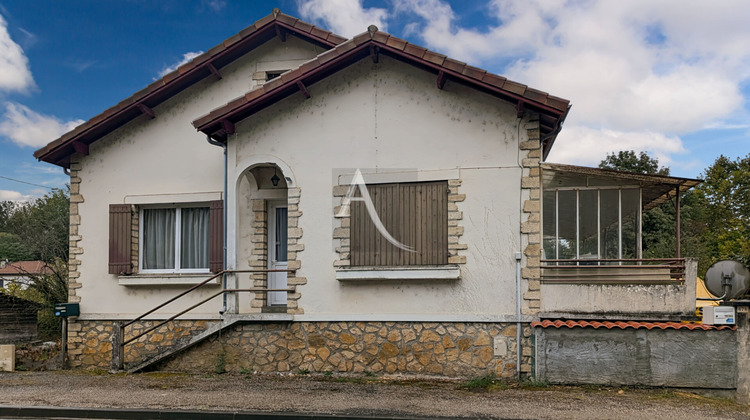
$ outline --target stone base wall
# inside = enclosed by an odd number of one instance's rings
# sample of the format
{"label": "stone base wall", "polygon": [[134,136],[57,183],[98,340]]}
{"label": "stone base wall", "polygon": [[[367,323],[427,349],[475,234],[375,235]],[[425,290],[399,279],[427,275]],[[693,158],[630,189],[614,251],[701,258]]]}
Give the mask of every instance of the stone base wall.
{"label": "stone base wall", "polygon": [[[68,365],[72,368],[96,368],[109,369],[111,364],[112,348],[113,321],[77,321],[68,325]],[[137,363],[157,354],[182,340],[186,340],[206,329],[211,321],[178,321],[165,324],[154,331],[125,346],[124,358],[126,366]],[[125,340],[129,339],[154,325],[155,321],[144,321],[133,324],[125,329]]]}
{"label": "stone base wall", "polygon": [[[516,324],[482,323],[413,323],[391,322],[297,322],[293,323],[249,323],[240,325],[216,335],[193,349],[164,363],[159,369],[193,372],[286,372],[297,373],[301,371],[315,373],[336,372],[340,373],[415,374],[455,377],[471,377],[491,372],[500,377],[514,377],[516,373]],[[529,350],[523,352],[530,355],[530,328],[524,325],[523,343]],[[524,370],[530,373],[530,356],[524,359]]]}
{"label": "stone base wall", "polygon": [[[159,370],[182,371],[197,373],[224,371],[237,372],[323,373],[327,372],[422,375],[453,377],[472,377],[493,373],[499,377],[510,378],[516,376],[516,323],[423,323],[389,322],[247,322],[220,332],[157,366]],[[111,360],[112,322],[81,321],[70,336],[70,366],[76,368],[108,368]],[[181,321],[166,325],[125,348],[125,366],[142,360],[177,342],[205,329],[210,321]],[[529,374],[531,370],[531,330],[528,324],[522,324],[522,372]],[[153,324],[144,321],[127,330],[125,339]]]}

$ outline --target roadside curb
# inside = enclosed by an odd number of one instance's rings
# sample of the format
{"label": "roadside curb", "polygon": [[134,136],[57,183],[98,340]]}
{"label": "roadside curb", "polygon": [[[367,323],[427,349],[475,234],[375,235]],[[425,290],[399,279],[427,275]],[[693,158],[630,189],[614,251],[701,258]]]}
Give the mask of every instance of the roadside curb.
{"label": "roadside curb", "polygon": [[187,420],[191,419],[210,420],[249,420],[272,419],[295,420],[325,420],[329,419],[344,420],[360,420],[393,419],[400,420],[425,419],[425,417],[364,416],[357,415],[353,416],[348,415],[301,413],[293,414],[266,412],[227,411],[201,410],[176,410],[134,409],[59,407],[44,407],[0,406],[0,418],[41,418],[104,419],[119,420],[123,419],[164,420]]}

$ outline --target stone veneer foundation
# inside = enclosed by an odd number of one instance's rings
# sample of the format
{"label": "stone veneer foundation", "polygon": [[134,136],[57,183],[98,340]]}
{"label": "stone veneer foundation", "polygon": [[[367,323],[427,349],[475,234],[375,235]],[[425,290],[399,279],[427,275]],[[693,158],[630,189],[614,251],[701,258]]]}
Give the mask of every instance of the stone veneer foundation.
{"label": "stone veneer foundation", "polygon": [[[232,372],[249,371],[262,372],[297,373],[301,371],[318,372],[430,375],[449,377],[471,377],[491,372],[500,377],[514,377],[516,373],[516,324],[504,323],[350,322],[250,322],[239,324],[216,334],[203,342],[160,364],[156,369],[183,371],[195,373],[214,372],[219,368]],[[111,359],[112,322],[81,321],[76,323],[70,339],[70,366],[86,368],[109,368]],[[180,321],[163,327],[125,347],[126,367],[158,353],[162,350],[205,329],[211,321]],[[529,324],[523,324],[522,339],[525,372],[530,370],[531,343]],[[127,329],[126,339],[152,323],[147,321]]]}

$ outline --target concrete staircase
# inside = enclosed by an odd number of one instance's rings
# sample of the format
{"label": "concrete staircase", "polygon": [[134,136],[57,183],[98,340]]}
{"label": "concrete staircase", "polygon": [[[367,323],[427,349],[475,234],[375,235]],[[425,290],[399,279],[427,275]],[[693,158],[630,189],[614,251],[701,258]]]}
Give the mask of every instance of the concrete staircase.
{"label": "concrete staircase", "polygon": [[262,314],[248,314],[244,315],[240,314],[225,314],[221,320],[211,325],[205,330],[189,338],[188,340],[182,341],[154,356],[138,364],[124,369],[129,373],[136,373],[176,355],[176,354],[196,345],[214,335],[229,328],[242,323],[259,322],[291,322],[293,319],[293,315],[285,313],[264,313]]}
{"label": "concrete staircase", "polygon": [[128,373],[136,373],[165,360],[180,352],[185,350],[201,342],[217,333],[233,326],[244,320],[240,318],[226,318],[213,324],[203,331],[191,337],[187,340],[183,341],[160,353],[132,367],[125,368]]}

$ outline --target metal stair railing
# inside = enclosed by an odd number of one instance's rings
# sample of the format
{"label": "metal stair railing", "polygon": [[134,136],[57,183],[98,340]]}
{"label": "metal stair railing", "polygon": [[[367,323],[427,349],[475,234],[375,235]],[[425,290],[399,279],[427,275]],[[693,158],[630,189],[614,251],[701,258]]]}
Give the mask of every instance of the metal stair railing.
{"label": "metal stair railing", "polygon": [[125,346],[139,339],[147,334],[172,321],[190,311],[225,293],[240,292],[295,292],[294,288],[279,289],[261,288],[245,288],[223,289],[187,308],[158,323],[127,340],[124,339],[125,335],[125,328],[132,325],[171,303],[172,303],[198,289],[219,277],[227,274],[248,273],[267,273],[278,272],[295,273],[296,269],[250,269],[246,270],[224,270],[195,285],[151,309],[136,318],[125,323],[120,321],[116,321],[113,326],[112,347],[112,358],[111,367],[113,371],[121,371],[124,367],[124,350]]}

